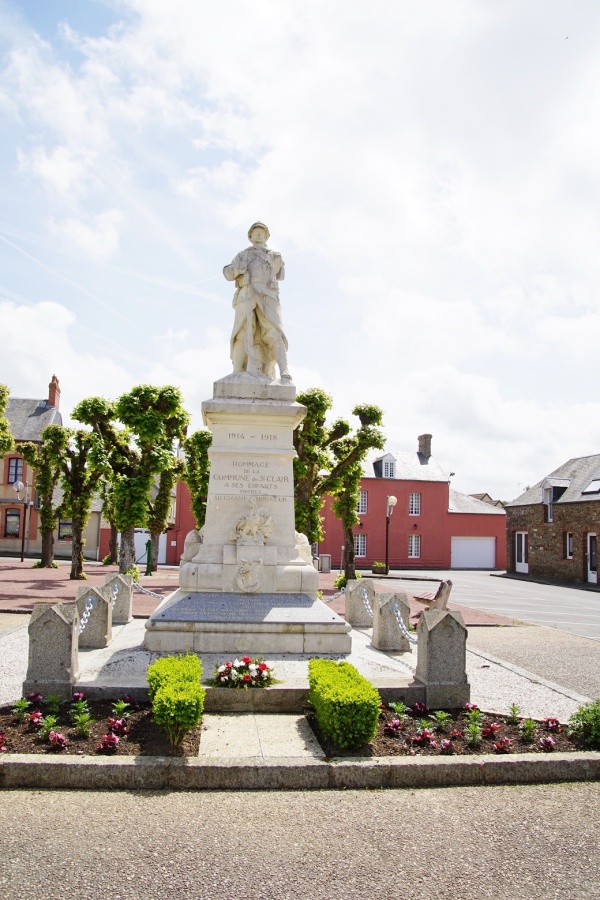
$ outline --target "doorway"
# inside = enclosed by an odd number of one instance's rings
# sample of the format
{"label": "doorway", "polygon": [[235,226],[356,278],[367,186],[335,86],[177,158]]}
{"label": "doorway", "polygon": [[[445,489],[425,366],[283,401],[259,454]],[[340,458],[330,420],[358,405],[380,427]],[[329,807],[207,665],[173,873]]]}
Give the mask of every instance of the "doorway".
{"label": "doorway", "polygon": [[528,572],[528,533],[519,531],[515,535],[515,571],[520,573],[527,574]]}
{"label": "doorway", "polygon": [[597,583],[597,537],[596,533],[587,532],[587,579],[588,583]]}

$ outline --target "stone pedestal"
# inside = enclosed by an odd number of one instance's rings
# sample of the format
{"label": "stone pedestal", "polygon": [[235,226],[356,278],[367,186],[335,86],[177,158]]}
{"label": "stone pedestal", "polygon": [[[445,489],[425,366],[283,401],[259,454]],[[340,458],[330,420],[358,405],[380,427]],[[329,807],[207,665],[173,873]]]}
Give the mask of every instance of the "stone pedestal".
{"label": "stone pedestal", "polygon": [[72,603],[60,603],[55,605],[35,604],[28,627],[29,641],[29,653],[27,674],[23,687],[23,694],[38,692],[44,695],[54,694],[64,699],[70,699],[78,673],[78,629],[79,619],[76,605]]}
{"label": "stone pedestal", "polygon": [[466,672],[466,648],[467,632],[461,613],[444,610],[428,609],[421,614],[417,628],[418,644],[416,679],[425,685],[427,703],[431,709],[448,709],[461,707],[470,700],[470,688]]}
{"label": "stone pedestal", "polygon": [[410,619],[410,606],[408,602],[406,593],[386,593],[377,595],[374,607],[372,644],[376,649],[388,651],[410,652],[411,648],[410,642],[404,635],[397,621],[395,609],[397,609],[406,630],[408,632]]}
{"label": "stone pedestal", "polygon": [[[318,579],[306,540],[297,538],[294,525],[293,432],[305,416],[307,410],[295,401],[295,387],[242,373],[215,382],[213,398],[202,403],[203,420],[213,433],[206,517],[201,543],[197,532],[189,536],[180,569],[180,590],[161,604],[148,622],[145,646],[152,650],[183,650],[267,652],[278,649],[282,652],[350,652],[350,626],[317,599]],[[220,612],[206,599],[222,592]]]}

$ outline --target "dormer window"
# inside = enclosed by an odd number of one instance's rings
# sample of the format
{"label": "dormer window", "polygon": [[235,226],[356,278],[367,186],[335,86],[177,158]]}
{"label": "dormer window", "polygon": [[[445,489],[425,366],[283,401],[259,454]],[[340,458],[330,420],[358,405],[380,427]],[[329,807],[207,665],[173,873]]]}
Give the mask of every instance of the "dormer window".
{"label": "dormer window", "polygon": [[593,479],[588,485],[581,493],[585,495],[596,494],[600,494],[600,479]]}
{"label": "dormer window", "polygon": [[395,478],[395,460],[383,460],[383,478]]}
{"label": "dormer window", "polygon": [[545,522],[553,522],[553,487],[543,488],[544,518]]}

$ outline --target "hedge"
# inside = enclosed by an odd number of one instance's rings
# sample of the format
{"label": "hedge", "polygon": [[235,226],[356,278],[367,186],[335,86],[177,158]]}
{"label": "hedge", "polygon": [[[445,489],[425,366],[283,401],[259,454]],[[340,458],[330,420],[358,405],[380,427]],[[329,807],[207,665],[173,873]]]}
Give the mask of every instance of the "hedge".
{"label": "hedge", "polygon": [[344,661],[337,663],[330,660],[315,659],[309,662],[309,700],[313,706],[319,726],[323,732],[340,749],[356,749],[370,742],[376,733],[381,701],[378,691],[351,664]]}

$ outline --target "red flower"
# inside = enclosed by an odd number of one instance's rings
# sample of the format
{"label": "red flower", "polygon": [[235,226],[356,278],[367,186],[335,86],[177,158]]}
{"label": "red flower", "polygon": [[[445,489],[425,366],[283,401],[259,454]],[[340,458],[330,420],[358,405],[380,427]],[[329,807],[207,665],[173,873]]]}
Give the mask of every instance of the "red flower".
{"label": "red flower", "polygon": [[250,674],[248,673],[246,673],[243,677],[244,682],[251,682],[252,678]]}
{"label": "red flower", "polygon": [[244,656],[241,661],[246,665],[249,665],[252,661],[250,657],[248,656]]}
{"label": "red flower", "polygon": [[232,663],[231,661],[227,661],[225,664],[225,665],[227,668],[231,668],[232,667]]}
{"label": "red flower", "polygon": [[268,665],[264,662],[263,662],[258,665],[258,670],[262,672],[268,669]]}

